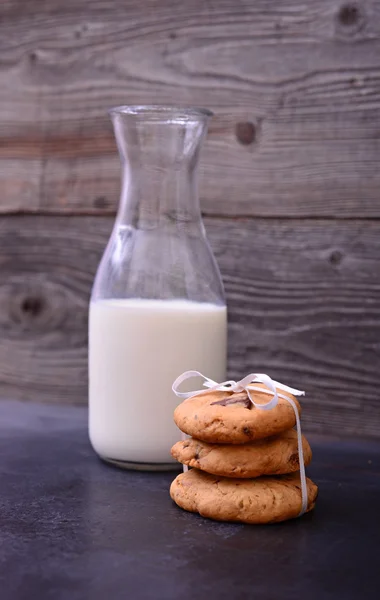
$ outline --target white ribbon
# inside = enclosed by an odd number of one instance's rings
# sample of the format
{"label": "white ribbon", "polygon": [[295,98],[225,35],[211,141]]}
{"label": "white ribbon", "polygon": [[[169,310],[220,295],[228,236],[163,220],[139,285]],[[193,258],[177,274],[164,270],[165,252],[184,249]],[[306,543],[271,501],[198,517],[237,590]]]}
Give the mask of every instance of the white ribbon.
{"label": "white ribbon", "polygon": [[[205,392],[204,389],[187,392],[179,392],[178,387],[186,380],[193,377],[201,377],[205,380],[203,384],[210,391],[246,392],[253,406],[261,410],[271,410],[278,404],[279,398],[285,399],[292,407],[295,414],[299,457],[302,504],[301,510],[298,516],[302,516],[306,512],[308,503],[308,496],[302,442],[302,438],[300,418],[297,406],[292,398],[278,392],[276,388],[286,391],[295,396],[304,396],[305,392],[287,386],[272,379],[267,374],[257,374],[251,373],[239,381],[230,380],[220,383],[216,382],[197,371],[186,371],[177,378],[172,385],[172,389],[176,396],[185,400],[189,399]],[[255,402],[250,392],[257,391],[261,393],[272,395],[272,397],[267,403],[263,404]],[[265,389],[257,386],[251,385],[255,382],[264,384],[270,389]],[[188,471],[188,467],[184,465],[184,471]]]}

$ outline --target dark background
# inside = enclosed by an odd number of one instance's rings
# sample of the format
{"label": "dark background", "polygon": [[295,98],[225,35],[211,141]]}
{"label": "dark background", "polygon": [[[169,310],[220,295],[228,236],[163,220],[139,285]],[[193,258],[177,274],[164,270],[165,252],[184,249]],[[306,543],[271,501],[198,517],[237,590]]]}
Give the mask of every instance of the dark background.
{"label": "dark background", "polygon": [[380,437],[380,261],[380,1],[364,0],[355,3],[333,0],[189,0],[185,2],[141,0],[2,0],[0,7],[0,395],[13,399],[76,404],[87,402],[87,307],[94,274],[112,225],[119,196],[120,166],[107,109],[117,104],[152,103],[207,106],[215,112],[202,156],[201,201],[209,238],[219,263],[226,288],[230,319],[229,376],[236,378],[252,371],[267,372],[280,381],[307,390],[304,415],[305,431]]}

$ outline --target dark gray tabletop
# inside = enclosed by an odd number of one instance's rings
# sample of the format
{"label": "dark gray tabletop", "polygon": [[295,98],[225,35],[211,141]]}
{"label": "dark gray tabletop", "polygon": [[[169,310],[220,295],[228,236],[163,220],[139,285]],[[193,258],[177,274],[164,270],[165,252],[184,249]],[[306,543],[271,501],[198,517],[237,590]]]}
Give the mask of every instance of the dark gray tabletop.
{"label": "dark gray tabletop", "polygon": [[180,510],[170,500],[168,488],[174,474],[126,472],[105,465],[95,457],[87,440],[85,409],[0,402],[0,600],[90,599],[95,600],[207,599],[314,599],[323,600],[378,599],[380,595],[380,444],[366,442],[313,440],[314,460],[308,472],[320,486],[320,495],[315,512],[295,521],[271,526],[249,526],[213,522]]}

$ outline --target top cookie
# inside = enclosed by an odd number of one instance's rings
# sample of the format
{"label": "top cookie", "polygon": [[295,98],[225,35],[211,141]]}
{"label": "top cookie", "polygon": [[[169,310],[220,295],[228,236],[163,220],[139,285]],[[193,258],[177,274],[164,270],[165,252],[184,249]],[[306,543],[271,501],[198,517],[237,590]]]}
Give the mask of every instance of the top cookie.
{"label": "top cookie", "polygon": [[[276,435],[293,427],[296,422],[294,411],[291,405],[287,400],[280,397],[277,406],[269,410],[258,409],[253,406],[245,392],[238,393],[218,391],[206,392],[188,399],[178,405],[174,412],[174,420],[180,430],[193,437],[206,442],[240,444]],[[252,391],[255,402],[265,404],[272,397],[267,394],[256,391]],[[278,392],[292,399],[300,412],[300,406],[296,398],[288,392],[278,388]],[[255,386],[268,389],[264,384],[255,382]]]}

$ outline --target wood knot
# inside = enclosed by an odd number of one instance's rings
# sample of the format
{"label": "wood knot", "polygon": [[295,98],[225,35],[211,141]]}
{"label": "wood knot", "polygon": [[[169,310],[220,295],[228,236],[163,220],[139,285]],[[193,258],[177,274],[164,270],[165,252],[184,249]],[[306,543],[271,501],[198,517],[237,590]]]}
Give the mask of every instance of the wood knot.
{"label": "wood knot", "polygon": [[99,196],[95,198],[93,202],[94,207],[98,209],[103,209],[107,207],[108,205],[108,199],[103,196]]}
{"label": "wood knot", "polygon": [[352,4],[346,4],[348,5],[343,5],[340,9],[338,14],[338,18],[341,24],[345,26],[350,27],[356,24],[360,17],[360,13],[359,9],[356,5]]}
{"label": "wood knot", "polygon": [[235,130],[235,134],[238,141],[243,145],[248,145],[252,144],[255,140],[257,135],[257,130],[255,124],[251,122],[240,122],[236,124]]}
{"label": "wood knot", "polygon": [[346,4],[342,5],[338,12],[336,17],[338,33],[346,37],[347,35],[351,36],[356,34],[361,31],[361,30],[365,24],[365,14],[359,6],[355,4]]}
{"label": "wood knot", "polygon": [[343,253],[339,250],[335,250],[333,251],[332,251],[329,257],[329,260],[331,264],[335,266],[339,264],[342,261],[343,257]]}
{"label": "wood knot", "polygon": [[21,303],[21,312],[29,318],[35,318],[40,315],[44,307],[44,303],[42,299],[43,298],[30,296],[23,299]]}

